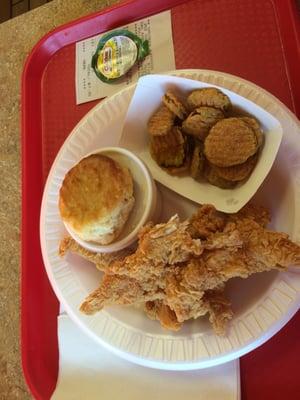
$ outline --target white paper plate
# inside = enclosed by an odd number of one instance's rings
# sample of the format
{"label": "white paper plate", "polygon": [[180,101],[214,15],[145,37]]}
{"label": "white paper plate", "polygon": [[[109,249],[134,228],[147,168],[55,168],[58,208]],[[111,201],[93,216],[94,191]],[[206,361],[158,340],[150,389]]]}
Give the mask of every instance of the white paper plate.
{"label": "white paper plate", "polygon": [[[59,242],[66,233],[60,218],[57,204],[60,185],[66,172],[86,154],[100,147],[118,145],[127,109],[135,87],[131,86],[97,105],[82,119],[65,142],[57,156],[51,170],[45,187],[42,205],[40,225],[41,245],[45,266],[51,283],[57,296],[71,317],[81,328],[98,342],[122,357],[145,366],[164,369],[181,370],[203,368],[223,363],[241,356],[259,346],[271,337],[292,317],[299,307],[300,301],[300,272],[294,268],[284,273],[274,272],[258,274],[245,280],[239,279],[230,280],[227,291],[232,302],[235,315],[231,323],[226,337],[217,337],[213,332],[207,320],[202,318],[186,323],[181,331],[172,333],[162,330],[158,322],[149,320],[142,311],[131,307],[111,307],[93,316],[86,316],[80,313],[78,309],[84,298],[97,287],[102,274],[90,263],[71,253],[61,260],[58,255]],[[269,207],[273,215],[272,223],[274,228],[289,233],[294,240],[300,240],[300,132],[298,121],[288,109],[274,97],[259,87],[242,79],[223,73],[201,70],[174,71],[172,74],[221,86],[248,98],[273,115],[280,121],[283,131],[283,139],[275,162],[270,173],[256,194],[254,200]],[[162,214],[165,219],[177,211],[181,217],[188,217],[195,208],[194,203],[159,185],[163,200]]]}
{"label": "white paper plate", "polygon": [[261,150],[257,164],[247,181],[233,189],[222,189],[204,181],[198,182],[189,176],[172,176],[158,166],[151,156],[149,149],[149,135],[147,129],[147,123],[152,114],[157,110],[162,103],[161,99],[165,92],[170,89],[184,98],[193,90],[213,85],[180,77],[161,75],[146,75],[139,80],[128,110],[120,143],[120,147],[125,147],[135,153],[145,162],[152,173],[154,179],[170,189],[189,199],[201,204],[213,204],[220,211],[231,213],[239,211],[254,195],[268,174],[276,157],[282,137],[282,129],[278,120],[272,115],[258,105],[246,98],[228,89],[220,88],[230,99],[233,107],[237,114],[251,115],[259,121],[264,131],[264,145]]}

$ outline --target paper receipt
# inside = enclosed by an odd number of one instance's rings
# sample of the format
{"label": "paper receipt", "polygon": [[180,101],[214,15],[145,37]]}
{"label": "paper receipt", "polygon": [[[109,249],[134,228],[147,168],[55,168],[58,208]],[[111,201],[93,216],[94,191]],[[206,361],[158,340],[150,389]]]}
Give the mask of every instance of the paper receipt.
{"label": "paper receipt", "polygon": [[139,62],[120,80],[112,84],[102,82],[96,75],[91,65],[92,57],[96,50],[98,42],[104,33],[76,43],[76,103],[80,104],[97,99],[112,95],[125,87],[138,80],[138,78],[146,74],[164,72],[175,69],[174,49],[172,35],[171,15],[170,10],[162,13],[152,16],[118,28],[124,28],[134,33],[142,39],[149,41],[150,53],[143,61]]}

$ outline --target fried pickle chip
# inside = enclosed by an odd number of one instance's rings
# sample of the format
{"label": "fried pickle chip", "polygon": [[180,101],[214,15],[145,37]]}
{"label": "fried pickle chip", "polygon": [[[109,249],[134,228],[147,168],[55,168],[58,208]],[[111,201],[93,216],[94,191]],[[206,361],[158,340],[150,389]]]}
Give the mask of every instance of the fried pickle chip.
{"label": "fried pickle chip", "polygon": [[258,157],[257,153],[252,156],[245,162],[244,163],[228,167],[220,167],[214,166],[215,171],[219,177],[227,180],[237,182],[237,181],[241,181],[249,177],[249,176],[253,170],[257,162]]}
{"label": "fried pickle chip", "polygon": [[185,158],[185,153],[186,141],[181,132],[180,127],[173,126],[171,130],[167,134],[163,136],[150,136],[150,152],[152,157],[160,166],[165,167],[179,167],[183,165]]}
{"label": "fried pickle chip", "polygon": [[257,151],[258,147],[258,143],[256,135],[250,126],[240,118],[227,118],[216,123],[211,129],[205,140],[204,147],[204,152],[207,159],[213,164],[220,167],[227,167],[243,163]]}
{"label": "fried pickle chip", "polygon": [[203,88],[195,90],[191,92],[187,99],[187,103],[191,110],[202,106],[206,106],[213,107],[225,111],[229,110],[231,106],[231,102],[228,96],[218,89],[213,87],[206,87],[208,88]]}
{"label": "fried pickle chip", "polygon": [[235,187],[237,183],[233,181],[227,180],[219,176],[214,166],[210,163],[206,162],[204,170],[204,175],[208,182],[213,185],[219,187],[223,189],[231,189]]}
{"label": "fried pickle chip", "polygon": [[177,167],[167,166],[169,167],[161,167],[169,174],[175,176],[185,175],[189,172],[190,168],[190,159],[189,155],[186,155],[184,162],[181,166]]}
{"label": "fried pickle chip", "polygon": [[203,148],[203,144],[199,141],[195,146],[193,151],[190,168],[190,173],[192,177],[196,180],[202,177],[204,169],[205,163],[205,158]]}
{"label": "fried pickle chip", "polygon": [[151,117],[148,122],[148,131],[151,136],[160,136],[167,135],[168,133],[171,129],[174,124],[174,121],[176,117],[176,115],[172,112],[164,105],[162,105]]}
{"label": "fried pickle chip", "polygon": [[241,119],[245,122],[253,129],[255,133],[257,138],[258,146],[260,148],[263,143],[264,139],[263,132],[258,121],[255,118],[251,117],[241,117]]}
{"label": "fried pickle chip", "polygon": [[174,114],[181,120],[185,119],[188,113],[185,107],[176,95],[171,91],[167,91],[163,97],[162,96],[162,100],[165,106]]}
{"label": "fried pickle chip", "polygon": [[183,121],[182,128],[185,133],[196,137],[202,140],[204,140],[208,133],[210,128],[216,123],[220,120],[224,118],[224,115],[222,111],[218,109],[211,107],[203,106],[197,108],[189,114],[189,116]]}

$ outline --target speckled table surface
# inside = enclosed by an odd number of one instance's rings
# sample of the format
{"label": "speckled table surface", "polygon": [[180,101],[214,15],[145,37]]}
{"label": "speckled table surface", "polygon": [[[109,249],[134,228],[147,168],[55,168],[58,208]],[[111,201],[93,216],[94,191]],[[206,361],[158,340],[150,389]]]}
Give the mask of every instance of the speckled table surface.
{"label": "speckled table surface", "polygon": [[64,23],[108,6],[119,2],[119,0],[55,0],[46,5],[8,21],[0,25],[0,151],[0,241],[1,245],[0,266],[0,319],[1,323],[0,334],[0,400],[20,399],[25,400],[31,398],[22,375],[19,339],[19,314],[20,238],[20,213],[21,200],[20,177],[20,120],[19,116],[20,102],[20,90],[21,74],[26,57],[35,43],[47,32]]}

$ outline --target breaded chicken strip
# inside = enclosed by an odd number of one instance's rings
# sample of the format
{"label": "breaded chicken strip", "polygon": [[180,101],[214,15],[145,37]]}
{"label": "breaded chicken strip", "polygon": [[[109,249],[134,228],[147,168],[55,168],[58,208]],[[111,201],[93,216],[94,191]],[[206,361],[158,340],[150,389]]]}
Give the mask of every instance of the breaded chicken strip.
{"label": "breaded chicken strip", "polygon": [[235,222],[229,222],[225,228],[223,233],[229,233],[233,231],[238,230],[243,243],[242,247],[223,248],[212,250],[206,250],[201,257],[192,259],[183,267],[179,267],[167,275],[166,281],[166,296],[164,300],[176,314],[178,321],[182,322],[191,318],[196,318],[202,314],[203,310],[202,305],[199,301],[207,290],[216,288],[222,285],[230,279],[236,277],[246,278],[254,273],[266,271],[273,269],[284,269],[291,265],[300,265],[300,247],[288,239],[288,235],[267,230],[253,220],[249,219],[242,219]]}
{"label": "breaded chicken strip", "polygon": [[227,222],[230,221],[240,220],[246,218],[253,220],[265,228],[270,223],[270,214],[268,210],[263,207],[251,204],[245,205],[239,212],[232,214],[225,214],[217,211],[213,205],[206,204],[201,206],[200,206],[196,213],[190,218],[190,224],[189,231],[194,238],[206,239],[217,232],[222,232]]}
{"label": "breaded chicken strip", "polygon": [[90,295],[81,308],[82,311],[88,313],[99,310],[105,305],[118,304],[134,304],[163,298],[163,290],[165,286],[165,277],[171,265],[186,261],[193,256],[199,256],[203,250],[200,239],[192,239],[187,230],[188,222],[180,223],[178,216],[174,215],[167,223],[154,226],[150,224],[145,226],[140,233],[138,250],[135,253],[125,258],[111,263],[98,289]]}
{"label": "breaded chicken strip", "polygon": [[209,319],[218,334],[223,334],[227,323],[233,315],[230,305],[223,292],[225,283],[230,279],[236,277],[246,278],[254,273],[276,269],[284,269],[291,265],[300,265],[300,246],[290,240],[287,234],[275,232],[265,228],[271,218],[264,208],[247,205],[239,213],[228,215],[217,212],[213,206],[203,205],[189,221],[180,222],[178,216],[174,216],[166,223],[156,225],[148,224],[140,232],[138,248],[134,253],[124,257],[124,253],[117,253],[109,257],[115,257],[114,261],[106,255],[100,255],[80,249],[69,240],[64,241],[61,246],[61,253],[65,252],[67,248],[74,249],[92,261],[100,264],[105,273],[99,288],[86,298],[80,309],[88,315],[100,310],[105,306],[116,304],[120,305],[145,304],[146,313],[152,318],[160,321],[162,326],[177,331],[185,320],[209,314]]}
{"label": "breaded chicken strip", "polygon": [[133,254],[118,262],[113,263],[109,268],[111,272],[120,275],[125,275],[138,280],[144,282],[155,277],[160,281],[167,271],[169,266],[179,263],[185,262],[193,256],[200,256],[204,249],[201,240],[192,238],[188,230],[189,223],[186,221],[181,223],[178,216],[176,214],[166,223],[155,225],[148,225],[142,230],[139,236],[139,243],[137,251]]}
{"label": "breaded chicken strip", "polygon": [[101,271],[106,271],[113,262],[124,258],[133,252],[133,250],[129,248],[123,249],[119,251],[110,253],[99,253],[93,252],[84,248],[76,242],[73,238],[69,237],[65,237],[60,243],[59,250],[59,254],[61,257],[65,256],[68,251],[72,252],[79,255],[95,264],[97,268]]}
{"label": "breaded chicken strip", "polygon": [[175,312],[170,309],[170,307],[164,304],[162,300],[156,300],[154,301],[150,301],[146,302],[144,306],[144,310],[146,314],[150,319],[159,321],[162,327],[168,330],[177,331],[181,328],[182,324],[178,322]]}
{"label": "breaded chicken strip", "polygon": [[209,320],[212,325],[213,329],[216,334],[221,336],[225,335],[228,322],[233,318],[233,312],[231,308],[231,304],[229,300],[225,296],[222,288],[218,290],[209,290],[204,293],[202,300],[204,309],[205,307],[209,315]]}
{"label": "breaded chicken strip", "polygon": [[[209,290],[205,292],[202,299],[200,300],[202,309],[201,315],[209,314],[209,321],[210,321],[216,334],[221,335],[225,334],[228,321],[232,318],[233,314],[230,302],[225,297],[223,289],[217,290]],[[182,323],[178,322],[177,316],[173,310],[161,300],[152,301],[146,302],[144,309],[148,317],[151,319],[159,321],[162,327],[168,330],[177,331],[182,327]]]}
{"label": "breaded chicken strip", "polygon": [[125,305],[140,304],[145,302],[164,298],[164,292],[160,289],[155,281],[149,283],[149,285],[143,285],[136,280],[123,275],[124,276],[105,274],[100,284],[100,287],[90,294],[80,306],[81,311],[86,314],[93,314],[96,312],[101,310],[104,306],[117,305]]}

